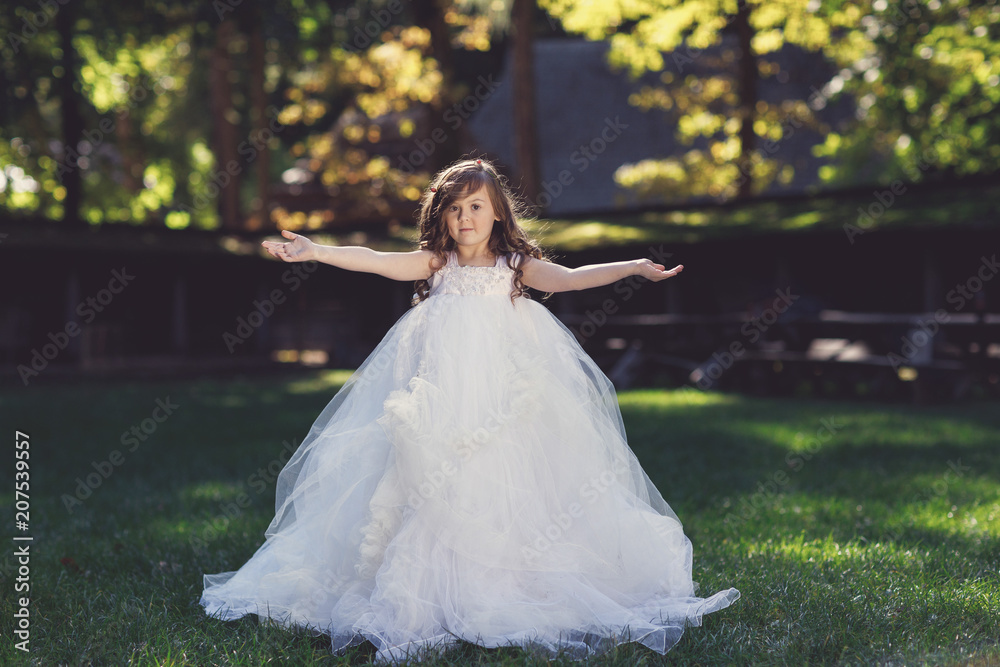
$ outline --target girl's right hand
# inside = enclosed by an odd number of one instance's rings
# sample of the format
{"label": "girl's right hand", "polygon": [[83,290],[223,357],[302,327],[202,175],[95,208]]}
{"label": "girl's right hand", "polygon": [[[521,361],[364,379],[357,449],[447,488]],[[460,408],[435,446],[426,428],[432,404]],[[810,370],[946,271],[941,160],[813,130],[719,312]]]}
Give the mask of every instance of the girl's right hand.
{"label": "girl's right hand", "polygon": [[316,256],[315,250],[316,246],[313,242],[304,236],[300,236],[288,230],[282,230],[282,235],[292,241],[286,243],[271,241],[263,241],[262,245],[271,255],[286,262],[299,262],[315,260]]}

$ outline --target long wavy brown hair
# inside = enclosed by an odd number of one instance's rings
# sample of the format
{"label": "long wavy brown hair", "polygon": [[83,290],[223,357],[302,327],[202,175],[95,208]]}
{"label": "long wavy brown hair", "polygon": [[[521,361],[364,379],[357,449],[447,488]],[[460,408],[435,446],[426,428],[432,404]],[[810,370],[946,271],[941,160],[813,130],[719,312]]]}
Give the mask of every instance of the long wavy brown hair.
{"label": "long wavy brown hair", "polygon": [[[419,215],[419,248],[434,251],[436,271],[447,263],[447,253],[455,250],[457,243],[449,234],[443,213],[452,202],[475,192],[485,185],[497,220],[494,224],[488,246],[494,256],[505,256],[508,267],[514,271],[513,286],[510,296],[512,305],[516,297],[530,298],[522,281],[523,272],[521,265],[525,258],[517,261],[519,254],[544,261],[550,261],[535,241],[530,238],[518,222],[518,214],[526,218],[526,209],[512,193],[506,180],[488,161],[481,159],[467,159],[455,163],[439,172],[432,180],[422,199]],[[430,279],[415,281],[413,306],[429,297]],[[552,293],[546,293],[541,300],[547,299]]]}

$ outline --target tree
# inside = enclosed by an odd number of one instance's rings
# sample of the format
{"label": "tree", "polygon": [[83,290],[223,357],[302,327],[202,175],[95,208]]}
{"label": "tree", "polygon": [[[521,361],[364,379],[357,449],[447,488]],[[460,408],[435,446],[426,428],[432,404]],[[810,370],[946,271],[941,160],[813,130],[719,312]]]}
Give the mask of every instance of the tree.
{"label": "tree", "polygon": [[[266,57],[266,47],[263,28],[264,19],[263,12],[258,5],[255,12],[254,21],[250,33],[250,72],[251,120],[254,134],[258,137],[264,137],[270,132],[267,118],[268,102],[265,67]],[[270,151],[262,146],[257,159],[256,174],[256,195],[254,199],[248,227],[253,230],[271,227],[269,202],[270,176]]]}
{"label": "tree", "polygon": [[488,51],[496,34],[506,27],[506,7],[495,3],[419,0],[408,5],[401,2],[353,6],[324,20],[347,28],[350,40],[317,49],[308,73],[286,91],[288,101],[278,118],[287,125],[311,128],[290,149],[304,167],[296,173],[302,187],[314,193],[312,211],[291,212],[281,208],[276,213],[282,225],[292,228],[325,226],[335,218],[359,220],[381,217],[410,217],[431,173],[453,161],[462,151],[469,102],[481,103],[471,92],[481,85],[477,82],[470,87],[455,75],[455,54]]}
{"label": "tree", "polygon": [[48,217],[63,218],[67,201],[71,220],[80,207],[81,190],[75,152],[69,153],[63,148],[78,137],[81,128],[80,115],[86,113],[85,104],[80,102],[74,81],[76,77],[74,54],[64,49],[76,31],[71,12],[65,14],[57,26],[58,5],[40,8],[6,3],[0,7],[0,76],[6,85],[0,86],[0,107],[0,208],[22,214],[36,212]]}
{"label": "tree", "polygon": [[[77,146],[83,138],[83,125],[80,113],[80,95],[77,89],[79,81],[79,70],[76,63],[75,50],[72,43],[74,35],[76,6],[69,4],[56,11],[55,22],[59,36],[61,77],[60,78],[60,106],[61,130],[63,146],[70,147]],[[82,199],[82,184],[79,168],[60,169],[61,180],[66,193],[63,203],[63,220],[73,226],[85,224],[80,214]],[[64,152],[63,157],[64,163],[68,161],[68,156]]]}
{"label": "tree", "polygon": [[[659,82],[643,86],[630,102],[642,109],[661,109],[676,115],[678,139],[692,148],[681,156],[646,160],[620,168],[617,182],[643,196],[670,194],[728,198],[760,192],[776,178],[786,182],[793,176],[791,166],[779,159],[773,147],[787,135],[804,126],[823,128],[804,99],[761,100],[757,94],[760,78],[788,76],[766,57],[787,43],[806,50],[817,50],[830,39],[832,24],[816,11],[815,2],[765,2],[761,0],[655,0],[649,3],[598,3],[587,0],[543,0],[542,6],[562,22],[565,29],[593,39],[609,39],[609,63],[636,78],[649,73],[659,73]],[[765,150],[758,150],[758,142],[766,142]]]}
{"label": "tree", "polygon": [[[1000,158],[995,107],[998,101],[998,1],[941,0],[840,0],[836,2],[741,0],[653,0],[647,3],[581,0],[542,0],[542,4],[568,31],[610,41],[609,62],[636,77],[659,72],[659,84],[645,86],[629,101],[643,109],[663,109],[675,114],[679,140],[693,147],[682,155],[622,165],[615,178],[641,196],[705,196],[728,198],[757,194],[776,179],[786,183],[793,175],[791,166],[780,159],[776,145],[803,126],[829,136],[815,154],[830,161],[819,173],[826,182],[856,182],[905,172],[914,179],[931,166],[958,174],[995,169]],[[785,47],[822,56],[834,75],[804,97],[767,100],[758,99],[759,82],[769,77],[788,77],[769,56]],[[858,104],[856,119],[831,132],[816,112],[844,96]]]}
{"label": "tree", "polygon": [[534,20],[537,3],[533,0],[513,0],[512,6],[513,50],[513,77],[514,137],[520,174],[521,194],[527,202],[538,202],[541,180],[539,163],[536,115],[533,41]]}
{"label": "tree", "polygon": [[232,165],[238,165],[238,129],[233,119],[237,115],[233,102],[234,92],[231,85],[231,76],[234,70],[230,51],[236,36],[236,23],[233,17],[224,17],[215,28],[215,43],[209,63],[210,108],[212,120],[212,143],[219,175],[226,174],[225,178],[218,183],[222,227],[231,230],[238,229],[242,223],[239,195],[241,175]]}
{"label": "tree", "polygon": [[[208,132],[203,104],[185,94],[191,81],[197,8],[202,3],[156,5],[156,12],[140,3],[122,5],[92,0],[69,3],[42,3],[34,9],[6,4],[0,14],[0,34],[4,35],[2,69],[11,86],[4,86],[0,138],[0,156],[5,176],[0,181],[0,209],[72,222],[76,218],[93,225],[108,222],[161,223],[177,199],[188,194],[189,174],[212,168],[200,148]],[[212,226],[212,211],[204,206],[193,215],[185,213],[184,225],[196,217],[203,226]]]}
{"label": "tree", "polygon": [[950,178],[994,172],[1000,167],[1000,30],[1000,2],[964,0],[917,2],[913,0],[874,0],[857,19],[858,30],[832,44],[828,52],[841,69],[824,88],[825,98],[832,102],[845,97],[856,100],[856,112],[851,122],[830,133],[816,153],[831,160],[819,173],[825,183],[844,184],[862,181],[921,180],[928,178]]}

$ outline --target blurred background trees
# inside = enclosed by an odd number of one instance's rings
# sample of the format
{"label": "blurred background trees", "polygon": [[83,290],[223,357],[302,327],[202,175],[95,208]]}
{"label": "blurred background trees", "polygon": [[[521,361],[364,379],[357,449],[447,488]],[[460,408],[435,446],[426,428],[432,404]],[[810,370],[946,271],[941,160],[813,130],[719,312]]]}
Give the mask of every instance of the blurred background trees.
{"label": "blurred background trees", "polygon": [[[546,36],[608,41],[608,62],[625,76],[656,76],[628,101],[638,108],[666,112],[685,150],[673,155],[649,155],[619,166],[615,180],[637,196],[663,202],[752,197],[770,185],[802,177],[830,186],[961,177],[996,172],[1000,157],[1000,2],[963,0],[827,0],[822,1],[668,0],[637,3],[578,0],[394,0],[384,1],[255,0],[104,2],[77,0],[70,2],[5,3],[1,11],[3,99],[0,115],[0,209],[7,217],[35,216],[77,225],[120,223],[233,230],[318,229],[341,221],[410,216],[430,173],[470,149],[463,124],[444,123],[477,86],[482,72],[495,71],[508,48],[515,52],[515,128],[519,167],[515,180],[533,202],[538,191],[537,130],[533,125],[531,38]],[[779,146],[802,127],[824,137],[813,153],[822,159],[814,174],[797,174]],[[805,57],[829,70],[823,86],[780,86],[781,95],[762,94],[762,83],[788,83],[791,66]],[[830,127],[817,112],[831,104],[849,105],[847,120]]]}

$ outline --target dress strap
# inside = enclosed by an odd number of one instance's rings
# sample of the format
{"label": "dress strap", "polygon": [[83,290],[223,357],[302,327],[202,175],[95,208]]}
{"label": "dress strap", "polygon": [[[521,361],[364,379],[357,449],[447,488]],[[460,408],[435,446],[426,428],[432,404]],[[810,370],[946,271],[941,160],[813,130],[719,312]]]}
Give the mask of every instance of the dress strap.
{"label": "dress strap", "polygon": [[[457,260],[457,251],[454,250],[448,251],[447,256],[446,265],[459,266]],[[501,254],[497,256],[494,266],[506,267],[507,265],[505,255]]]}

